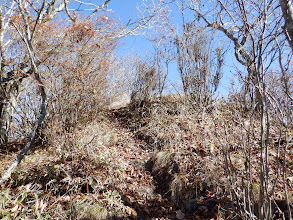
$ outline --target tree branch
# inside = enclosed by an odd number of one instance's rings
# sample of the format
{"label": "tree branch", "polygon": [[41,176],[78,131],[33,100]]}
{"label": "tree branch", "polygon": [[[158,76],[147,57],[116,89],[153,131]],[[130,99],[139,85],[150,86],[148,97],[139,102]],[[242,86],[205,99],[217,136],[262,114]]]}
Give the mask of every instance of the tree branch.
{"label": "tree branch", "polygon": [[86,19],[86,20],[90,20],[94,15],[105,7],[106,7],[111,0],[105,0],[105,2],[100,6],[95,9]]}

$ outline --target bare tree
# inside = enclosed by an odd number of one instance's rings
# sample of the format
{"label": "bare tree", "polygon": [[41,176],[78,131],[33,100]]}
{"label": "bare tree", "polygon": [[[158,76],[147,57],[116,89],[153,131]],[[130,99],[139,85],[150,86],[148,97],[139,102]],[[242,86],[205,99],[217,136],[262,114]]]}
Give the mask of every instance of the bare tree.
{"label": "bare tree", "polygon": [[[247,74],[241,76],[243,81],[246,82],[243,89],[245,106],[247,109],[258,108],[262,105],[261,95],[256,87],[263,77],[262,74],[266,72],[276,58],[274,49],[275,47],[272,42],[277,37],[279,37],[282,30],[281,28],[280,13],[276,8],[276,1],[261,2],[240,0],[234,1],[215,1],[213,8],[208,12],[196,1],[190,0],[192,1],[185,1],[189,9],[195,12],[198,17],[209,27],[218,30],[231,40],[234,45],[234,49],[236,60],[247,69]],[[250,95],[252,103],[252,107],[248,107],[247,100],[247,95]],[[208,20],[212,12],[213,14],[214,20]]]}
{"label": "bare tree", "polygon": [[131,102],[133,107],[144,107],[148,104],[149,104],[150,99],[154,92],[156,88],[156,82],[155,78],[156,74],[156,69],[152,63],[149,64],[147,61],[142,61],[139,58],[135,64],[135,68],[136,70],[134,82],[131,94]]}
{"label": "bare tree", "polygon": [[293,10],[292,1],[290,0],[279,0],[280,5],[282,9],[283,15],[284,21],[285,19],[284,31],[287,39],[289,43],[292,50],[293,50]]}
{"label": "bare tree", "polygon": [[[50,1],[37,1],[33,2],[29,1],[8,1],[0,4],[0,41],[1,63],[1,79],[0,118],[0,144],[2,145],[6,143],[8,139],[8,135],[14,111],[16,108],[16,101],[19,94],[19,87],[24,78],[32,76],[39,78],[35,73],[38,67],[42,64],[42,60],[35,56],[36,50],[34,43],[36,32],[40,29],[42,25],[52,20],[59,13],[66,9],[67,14],[72,18],[66,5],[71,1],[58,1],[52,0]],[[104,2],[101,6],[97,6],[96,8],[89,17],[93,16],[97,12],[102,9],[108,4],[109,0]],[[51,56],[54,52],[54,48],[50,48],[52,50],[47,52],[47,57]]]}
{"label": "bare tree", "polygon": [[[280,176],[274,178],[270,173],[270,169],[274,169],[269,154],[272,146],[268,140],[273,137],[271,130],[272,124],[279,125],[279,122],[271,119],[277,117],[288,126],[290,115],[290,103],[279,96],[274,91],[278,85],[269,86],[268,73],[273,71],[279,64],[281,54],[288,54],[284,46],[286,42],[283,33],[281,16],[282,12],[277,1],[273,0],[267,1],[241,0],[232,1],[228,0],[226,1],[218,0],[208,5],[209,9],[205,11],[205,6],[198,1],[190,0],[183,1],[189,9],[194,11],[199,21],[204,23],[206,27],[218,30],[218,33],[227,38],[234,44],[234,51],[236,60],[245,67],[246,71],[240,74],[240,78],[243,84],[243,101],[246,109],[250,111],[249,117],[256,115],[259,122],[259,152],[260,158],[258,162],[259,168],[259,187],[258,200],[251,197],[253,193],[252,189],[253,185],[251,174],[252,161],[250,152],[253,146],[249,130],[247,138],[244,142],[243,150],[246,156],[245,168],[247,176],[239,175],[242,180],[241,186],[237,185],[235,178],[238,174],[233,167],[231,168],[230,150],[227,146],[229,137],[228,132],[226,132],[226,144],[223,144],[223,155],[225,159],[226,171],[230,181],[230,186],[232,198],[238,203],[241,215],[251,219],[267,219],[271,218],[273,214],[274,195],[275,184]],[[283,83],[288,79],[286,71],[283,74]],[[288,26],[285,26],[288,38],[290,29],[288,20]],[[281,125],[279,128],[281,135],[284,131]],[[288,60],[286,67],[288,71],[290,65]],[[286,168],[284,165],[283,176],[286,172]],[[250,97],[250,106],[248,106],[248,97]],[[279,89],[287,86],[284,83]],[[286,189],[286,184],[284,180],[284,189]],[[289,8],[286,8],[286,12],[289,13]]]}
{"label": "bare tree", "polygon": [[[2,145],[8,142],[8,135],[11,130],[11,123],[15,110],[19,110],[16,101],[19,95],[19,88],[24,79],[33,79],[34,83],[37,87],[37,91],[41,101],[39,106],[37,120],[34,124],[32,131],[29,136],[27,144],[15,161],[2,178],[1,183],[8,179],[14,170],[26,153],[31,147],[40,126],[44,119],[46,114],[47,96],[41,72],[46,68],[50,69],[54,63],[54,59],[58,57],[63,46],[68,42],[68,38],[71,38],[72,44],[81,42],[89,33],[99,31],[98,27],[95,30],[90,27],[83,26],[78,23],[78,16],[76,12],[77,8],[71,8],[75,2],[93,11],[84,19],[85,23],[90,22],[98,12],[105,9],[110,0],[101,1],[99,6],[88,1],[62,0],[48,0],[50,1],[41,0],[33,1],[27,0],[2,1],[0,8],[0,51],[1,55],[0,66],[0,83],[1,87],[0,92],[0,144]],[[127,24],[125,28],[110,34],[113,40],[134,32],[141,28],[149,28],[148,24],[154,21],[161,4],[157,4],[141,13],[141,18],[131,23]],[[71,32],[65,33],[60,32],[59,34],[49,37],[47,41],[43,41],[38,39],[48,23],[56,21],[57,14],[67,18],[66,23],[73,22],[73,28]],[[84,54],[79,54],[79,58],[83,58],[83,65],[91,60],[85,60],[88,54]],[[102,46],[97,44],[96,47]],[[47,65],[49,61],[51,65]]]}
{"label": "bare tree", "polygon": [[[153,61],[156,68],[156,84],[157,90],[156,92],[160,98],[161,97],[166,86],[167,80],[169,73],[169,66],[172,61],[175,61],[176,53],[176,49],[174,43],[174,36],[176,29],[172,21],[172,11],[166,6],[159,14],[161,22],[156,25],[155,29],[155,33],[152,33],[150,39],[149,39],[152,43],[154,50],[154,55]],[[162,27],[161,23],[165,24]]]}
{"label": "bare tree", "polygon": [[221,47],[214,48],[212,36],[202,28],[197,26],[194,22],[184,24],[182,36],[178,36],[175,42],[177,48],[178,66],[183,86],[184,92],[193,105],[202,110],[208,107],[212,104],[213,96],[218,88],[220,80],[222,77],[222,68],[224,60],[224,55],[225,53]]}

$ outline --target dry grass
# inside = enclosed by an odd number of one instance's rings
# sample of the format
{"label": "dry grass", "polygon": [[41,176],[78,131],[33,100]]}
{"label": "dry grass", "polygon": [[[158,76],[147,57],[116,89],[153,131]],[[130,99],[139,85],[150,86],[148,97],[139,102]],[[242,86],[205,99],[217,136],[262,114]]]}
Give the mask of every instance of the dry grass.
{"label": "dry grass", "polygon": [[[148,219],[159,217],[166,219],[174,219],[178,215],[184,213],[186,219],[195,219],[230,218],[237,209],[233,209],[229,193],[232,188],[242,187],[242,178],[245,174],[245,158],[244,153],[248,136],[251,149],[251,174],[253,181],[252,191],[256,201],[259,193],[258,171],[259,167],[258,163],[259,157],[258,144],[259,140],[257,119],[251,119],[247,130],[247,118],[241,117],[235,113],[231,107],[219,102],[203,119],[201,113],[189,109],[184,102],[178,102],[178,97],[167,96],[161,101],[154,101],[149,108],[139,108],[134,111],[128,108],[123,108],[109,111],[99,115],[96,119],[86,125],[79,126],[70,134],[57,136],[53,145],[41,148],[35,148],[34,152],[27,156],[18,171],[5,186],[2,186],[0,194],[0,215],[2,219],[64,219],[68,218],[79,219],[106,219],[117,218]],[[275,143],[271,140],[270,167],[270,178],[277,178],[274,198],[278,201],[284,201],[283,181],[278,174],[276,154],[277,150]],[[292,182],[292,145],[287,151],[287,182],[288,190],[291,200],[293,195]],[[233,170],[233,186],[225,171],[225,162],[223,158],[223,150],[228,148],[230,153],[230,170]],[[5,170],[13,160],[15,153],[7,152],[1,154],[2,165],[1,170]]]}

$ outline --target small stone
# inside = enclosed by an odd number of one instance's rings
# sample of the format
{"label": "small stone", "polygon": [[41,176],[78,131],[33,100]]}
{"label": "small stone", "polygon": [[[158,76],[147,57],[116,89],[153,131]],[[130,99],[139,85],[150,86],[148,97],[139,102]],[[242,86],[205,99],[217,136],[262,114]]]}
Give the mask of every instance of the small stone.
{"label": "small stone", "polygon": [[203,205],[201,205],[198,209],[202,211],[207,211],[207,207]]}
{"label": "small stone", "polygon": [[182,220],[184,219],[185,215],[181,210],[178,210],[176,216],[177,219]]}

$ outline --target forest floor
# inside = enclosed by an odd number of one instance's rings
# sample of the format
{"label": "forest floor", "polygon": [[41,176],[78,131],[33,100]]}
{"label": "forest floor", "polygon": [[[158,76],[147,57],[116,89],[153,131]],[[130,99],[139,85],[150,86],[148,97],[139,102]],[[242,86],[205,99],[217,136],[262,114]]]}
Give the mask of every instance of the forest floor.
{"label": "forest floor", "polygon": [[[205,116],[204,121],[201,113],[188,113],[188,110],[181,109],[179,113],[175,111],[169,112],[170,106],[156,106],[150,111],[145,108],[134,111],[127,107],[119,109],[105,111],[92,120],[77,128],[74,132],[62,135],[50,144],[37,144],[27,156],[9,182],[1,186],[0,197],[0,218],[5,219],[242,219],[237,204],[231,197],[227,187],[228,179],[225,174],[225,161],[221,150],[223,146],[218,144],[227,141],[231,149],[230,158],[235,173],[245,172],[243,148],[240,143],[243,137],[243,127],[235,127],[235,121],[240,122],[239,116],[232,116],[226,110],[216,111]],[[6,170],[15,158],[19,149],[23,146],[22,142],[16,142],[1,150],[1,175]],[[272,170],[272,178],[276,178],[276,192],[274,196],[280,209],[288,211],[282,189],[282,181],[277,178],[280,174]],[[293,200],[292,187],[293,165],[292,150],[289,146],[286,158],[288,168],[285,181],[288,183],[289,199]],[[259,153],[256,148],[252,148],[252,175],[257,179]],[[272,149],[270,155],[272,159],[271,166],[276,167],[281,165],[274,160],[277,149]],[[255,187],[252,191],[255,197],[259,194],[258,183],[256,179]],[[231,125],[221,119],[231,117]],[[276,210],[275,219],[282,217]],[[258,139],[256,134],[253,144],[257,145]],[[230,133],[229,137],[222,135],[226,132]],[[257,130],[256,122],[252,128]],[[221,126],[227,128],[221,130]]]}

